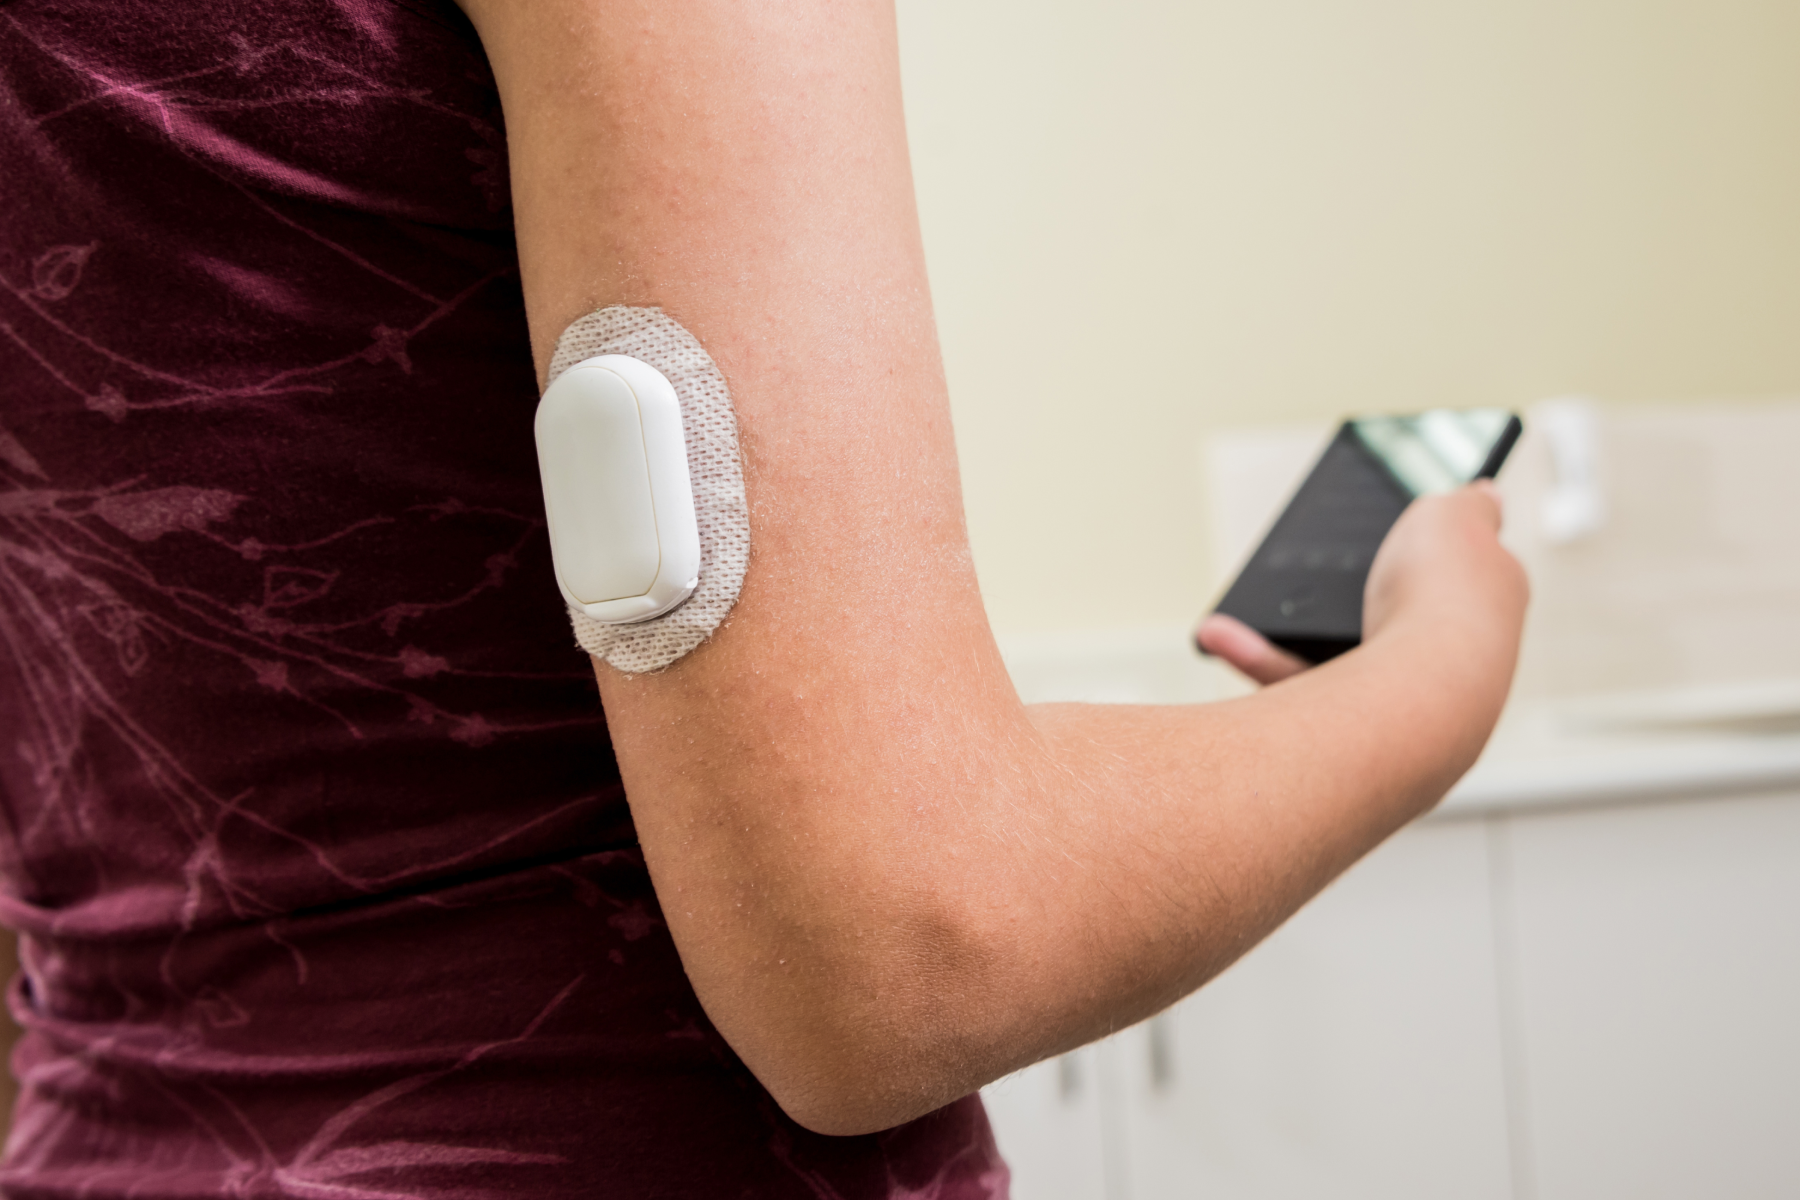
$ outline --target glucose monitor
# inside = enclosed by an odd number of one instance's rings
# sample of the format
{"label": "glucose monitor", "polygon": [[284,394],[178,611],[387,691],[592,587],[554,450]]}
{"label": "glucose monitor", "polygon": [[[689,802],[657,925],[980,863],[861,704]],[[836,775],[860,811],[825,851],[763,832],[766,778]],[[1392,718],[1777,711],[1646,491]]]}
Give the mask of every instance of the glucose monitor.
{"label": "glucose monitor", "polygon": [[571,607],[595,621],[615,625],[647,621],[675,609],[693,593],[699,581],[701,547],[678,396],[668,379],[645,361],[611,353],[587,359],[562,372],[543,395],[537,410],[535,430],[554,565],[559,587]]}
{"label": "glucose monitor", "polygon": [[729,616],[741,590],[750,557],[750,526],[735,410],[727,381],[698,339],[662,309],[614,305],[582,315],[562,331],[551,357],[536,430],[555,571],[578,646],[626,675],[662,671],[703,645]]}

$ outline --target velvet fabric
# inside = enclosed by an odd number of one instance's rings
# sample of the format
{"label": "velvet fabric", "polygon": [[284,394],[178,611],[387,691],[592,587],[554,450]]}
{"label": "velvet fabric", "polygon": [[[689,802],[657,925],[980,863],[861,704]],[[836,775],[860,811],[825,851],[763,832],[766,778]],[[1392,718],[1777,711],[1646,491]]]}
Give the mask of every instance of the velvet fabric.
{"label": "velvet fabric", "polygon": [[472,28],[441,0],[0,0],[0,917],[22,933],[23,970],[10,1002],[26,1032],[13,1062],[23,1088],[0,1179],[6,1197],[876,1197],[995,1198],[1007,1184],[975,1098],[888,1134],[819,1138],[790,1123],[712,1028],[687,983],[640,855],[586,658],[574,649],[550,568],[531,432],[534,392],[511,230],[505,139],[493,81]]}

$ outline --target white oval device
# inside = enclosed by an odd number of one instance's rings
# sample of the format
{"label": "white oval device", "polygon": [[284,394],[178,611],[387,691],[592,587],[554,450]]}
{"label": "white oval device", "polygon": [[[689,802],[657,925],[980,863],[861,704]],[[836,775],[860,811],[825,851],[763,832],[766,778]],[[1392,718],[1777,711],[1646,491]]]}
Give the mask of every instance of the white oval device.
{"label": "white oval device", "polygon": [[622,625],[647,620],[672,610],[690,596],[699,582],[700,544],[678,397],[666,377],[643,361],[620,355],[606,355],[582,361],[559,375],[540,400],[534,425],[555,571],[561,591],[570,604],[596,621]]}

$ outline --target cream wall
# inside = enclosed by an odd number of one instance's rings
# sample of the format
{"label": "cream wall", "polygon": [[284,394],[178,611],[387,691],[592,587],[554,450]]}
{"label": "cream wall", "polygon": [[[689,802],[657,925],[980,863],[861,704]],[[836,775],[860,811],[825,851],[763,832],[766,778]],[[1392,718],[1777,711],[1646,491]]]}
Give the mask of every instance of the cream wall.
{"label": "cream wall", "polygon": [[1800,392],[1800,5],[1790,0],[1364,0],[1210,0],[1072,4],[1065,0],[898,0],[904,81],[921,214],[953,400],[971,535],[991,618],[1001,632],[1186,623],[1210,600],[1199,445],[1216,428],[1333,418],[1351,410],[1531,401],[1571,390],[1631,402]]}

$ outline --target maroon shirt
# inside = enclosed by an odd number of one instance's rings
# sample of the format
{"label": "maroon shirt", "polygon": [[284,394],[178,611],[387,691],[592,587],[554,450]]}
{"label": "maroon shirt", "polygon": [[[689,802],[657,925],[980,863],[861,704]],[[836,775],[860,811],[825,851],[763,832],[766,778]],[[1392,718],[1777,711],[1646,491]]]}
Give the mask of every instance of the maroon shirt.
{"label": "maroon shirt", "polygon": [[272,1197],[1002,1197],[1007,1176],[975,1098],[881,1136],[823,1139],[789,1122],[708,1023],[684,976],[644,868],[586,660],[574,649],[550,567],[530,428],[535,399],[508,204],[505,142],[492,78],[471,27],[446,0],[0,0],[0,915],[24,937],[11,1008],[27,1031],[13,1062],[23,1089],[0,1183],[5,1196]]}

